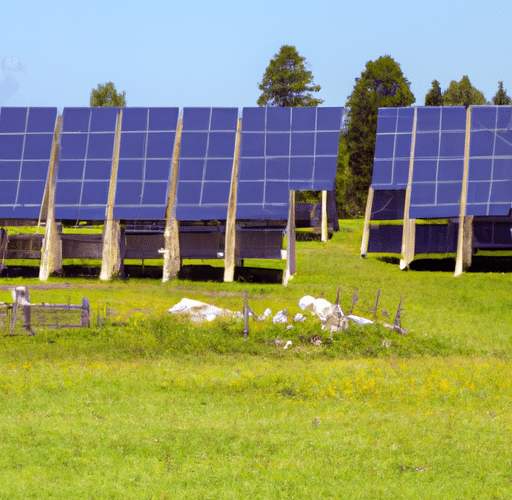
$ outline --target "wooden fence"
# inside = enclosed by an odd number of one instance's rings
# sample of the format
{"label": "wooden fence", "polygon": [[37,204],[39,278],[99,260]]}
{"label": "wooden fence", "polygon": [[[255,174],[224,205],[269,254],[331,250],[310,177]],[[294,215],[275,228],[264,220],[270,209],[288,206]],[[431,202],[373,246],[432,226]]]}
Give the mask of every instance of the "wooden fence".
{"label": "wooden fence", "polygon": [[30,302],[30,295],[27,287],[17,287],[12,290],[13,304],[0,303],[0,331],[2,331],[7,335],[14,335],[19,334],[23,331],[28,335],[35,335],[34,328],[63,328],[90,327],[90,305],[88,299],[83,297],[81,305],[65,304],[51,304],[47,303],[35,304]]}

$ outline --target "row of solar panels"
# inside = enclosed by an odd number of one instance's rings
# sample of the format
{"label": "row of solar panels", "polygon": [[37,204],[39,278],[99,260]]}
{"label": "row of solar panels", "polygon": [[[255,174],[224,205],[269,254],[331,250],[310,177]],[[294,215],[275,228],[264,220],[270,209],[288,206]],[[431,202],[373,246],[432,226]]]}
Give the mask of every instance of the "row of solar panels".
{"label": "row of solar panels", "polygon": [[[165,219],[168,201],[173,153],[179,128],[179,108],[121,108],[93,108],[64,108],[58,140],[60,144],[56,175],[55,218],[61,220],[103,220],[106,215],[114,156],[116,131],[120,133],[119,161],[115,189],[114,218],[130,220]],[[333,190],[343,108],[244,108],[242,114],[236,219],[287,219],[289,190]],[[177,220],[225,220],[231,184],[238,120],[238,108],[183,108],[176,208]],[[5,108],[0,108],[0,218],[35,219],[39,217],[47,183],[52,146],[57,119],[57,108]]]}
{"label": "row of solar panels", "polygon": [[[396,192],[407,188],[411,165],[410,218],[446,218],[459,216],[465,157],[468,162],[466,215],[483,216],[508,215],[512,205],[512,106],[472,106],[467,109],[462,107],[379,108],[372,186],[376,192],[378,203],[374,203],[372,219],[402,218],[405,194]],[[467,139],[470,147],[465,154]],[[395,217],[388,215],[395,213]]]}

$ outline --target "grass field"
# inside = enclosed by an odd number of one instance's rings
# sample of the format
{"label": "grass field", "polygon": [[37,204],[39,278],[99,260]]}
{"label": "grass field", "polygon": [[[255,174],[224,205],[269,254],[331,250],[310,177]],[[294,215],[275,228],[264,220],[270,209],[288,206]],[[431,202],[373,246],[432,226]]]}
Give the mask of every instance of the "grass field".
{"label": "grass field", "polygon": [[[166,284],[144,278],[102,283],[93,279],[53,278],[44,286],[37,280],[1,279],[0,287],[29,284],[33,302],[79,303],[84,295],[91,301],[93,327],[85,330],[44,330],[33,336],[0,337],[0,498],[27,498],[286,499],[311,498],[384,499],[504,499],[512,497],[511,339],[512,327],[511,297],[512,273],[500,260],[492,272],[474,272],[455,279],[446,258],[427,263],[431,269],[400,271],[390,256],[359,257],[362,221],[340,221],[341,231],[325,244],[316,241],[298,242],[298,274],[285,289],[280,284],[236,282],[231,283],[180,280]],[[334,301],[340,285],[342,306],[348,310],[357,289],[356,315],[371,317],[377,290],[381,290],[376,326],[356,327],[328,338],[312,318],[288,331],[281,325],[252,322],[249,339],[242,338],[243,323],[228,319],[199,326],[164,312],[185,296],[234,310],[242,309],[244,289],[256,314],[287,308],[292,315],[299,311],[297,300],[307,294]],[[410,331],[403,337],[380,326],[391,320],[403,296],[402,326]],[[294,341],[292,349],[275,348],[276,336]],[[325,342],[315,347],[307,339],[319,334]],[[1,289],[0,301],[11,301],[9,290]],[[269,264],[253,261],[248,266]]]}

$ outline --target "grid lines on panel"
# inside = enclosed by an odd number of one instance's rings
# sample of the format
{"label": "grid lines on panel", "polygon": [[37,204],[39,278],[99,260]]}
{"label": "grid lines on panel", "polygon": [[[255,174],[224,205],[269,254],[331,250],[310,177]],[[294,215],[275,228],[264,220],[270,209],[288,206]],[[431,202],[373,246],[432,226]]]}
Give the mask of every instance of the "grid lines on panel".
{"label": "grid lines on panel", "polygon": [[46,185],[57,114],[57,108],[19,108],[1,107],[0,112],[0,217],[7,218],[38,219],[40,213]]}
{"label": "grid lines on panel", "polygon": [[176,220],[225,220],[227,216],[227,210],[231,181],[238,116],[238,108],[184,108],[178,179],[176,209]]}
{"label": "grid lines on panel", "polygon": [[466,129],[466,107],[417,107],[417,122],[415,142],[414,166],[411,184],[410,218],[432,218],[455,217],[459,216],[464,166],[464,152]]}
{"label": "grid lines on panel", "polygon": [[404,108],[380,108],[378,114],[374,164],[372,179],[372,188],[376,190],[391,190],[406,189],[408,181],[408,175],[410,159],[414,114],[414,108],[408,107]]}
{"label": "grid lines on panel", "polygon": [[289,190],[332,190],[334,186],[340,132],[343,108],[296,108],[261,107],[257,108],[243,108],[241,150],[239,170],[237,206],[237,219],[288,219]]}
{"label": "grid lines on panel", "polygon": [[111,173],[118,108],[64,108],[61,138],[61,147],[57,180],[55,203],[55,215],[56,219],[87,220],[105,220]]}
{"label": "grid lines on panel", "polygon": [[471,110],[471,132],[466,215],[487,216],[508,215],[512,206],[512,106],[474,106]]}
{"label": "grid lines on panel", "polygon": [[149,220],[165,219],[168,196],[170,173],[179,112],[179,108],[124,108],[123,113],[119,159],[114,210],[114,219]]}

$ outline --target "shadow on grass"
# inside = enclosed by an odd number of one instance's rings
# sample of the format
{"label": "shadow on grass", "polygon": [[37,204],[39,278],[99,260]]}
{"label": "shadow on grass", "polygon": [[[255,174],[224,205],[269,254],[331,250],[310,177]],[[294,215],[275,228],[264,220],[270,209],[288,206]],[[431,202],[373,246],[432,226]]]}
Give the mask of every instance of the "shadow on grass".
{"label": "shadow on grass", "polygon": [[[235,281],[253,283],[278,284],[282,282],[283,274],[283,270],[248,267],[236,267],[234,277]],[[205,265],[184,265],[181,269],[178,275],[178,279],[188,280],[198,282],[204,281],[219,282],[223,282],[224,276],[224,268]],[[141,278],[145,278],[158,280],[162,280],[162,267],[156,266],[147,266],[125,265],[124,270],[124,275],[120,279]],[[73,277],[98,279],[101,271],[101,267],[78,265],[68,265],[63,267],[63,272],[58,276],[65,277]],[[12,266],[2,270],[0,277],[9,278],[37,278],[39,275],[39,267],[33,266]]]}
{"label": "shadow on grass", "polygon": [[[283,270],[248,267],[235,267],[234,281],[254,283],[262,283],[273,284],[282,282]],[[224,278],[224,267],[215,267],[207,265],[184,265],[180,271],[178,278],[193,281],[207,281],[222,282]]]}
{"label": "shadow on grass", "polygon": [[[512,272],[512,256],[485,256],[473,255],[471,266],[467,272],[472,273],[508,273]],[[439,272],[444,272],[453,273],[455,270],[455,259],[451,257],[445,258],[416,258],[410,265],[410,269],[416,271]],[[391,256],[382,256],[377,260],[393,265],[399,265],[400,258]]]}

